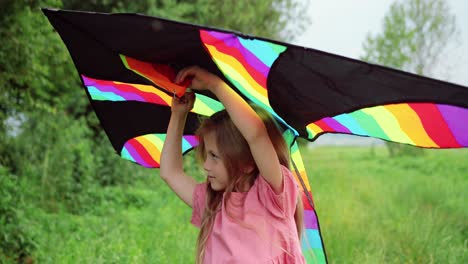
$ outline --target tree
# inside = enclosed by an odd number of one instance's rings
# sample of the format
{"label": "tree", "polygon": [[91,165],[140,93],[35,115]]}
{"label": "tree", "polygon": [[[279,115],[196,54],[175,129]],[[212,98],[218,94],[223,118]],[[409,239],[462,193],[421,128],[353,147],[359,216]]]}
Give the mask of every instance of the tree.
{"label": "tree", "polygon": [[[365,55],[360,58],[366,61],[415,73],[421,75],[432,76],[434,67],[440,59],[442,52],[457,34],[456,23],[455,17],[450,11],[448,4],[443,0],[409,0],[407,1],[393,3],[384,18],[383,25],[383,32],[374,36],[368,35],[363,45]],[[399,154],[423,154],[423,149],[387,142],[387,146],[391,156]]]}

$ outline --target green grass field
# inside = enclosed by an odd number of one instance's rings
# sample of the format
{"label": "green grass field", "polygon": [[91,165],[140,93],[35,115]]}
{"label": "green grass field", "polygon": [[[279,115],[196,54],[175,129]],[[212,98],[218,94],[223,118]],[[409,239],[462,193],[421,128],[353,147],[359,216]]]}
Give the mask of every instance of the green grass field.
{"label": "green grass field", "polygon": [[467,263],[468,223],[468,212],[466,204],[468,196],[468,150],[426,150],[425,155],[418,157],[409,157],[389,158],[384,148],[374,150],[363,148],[320,148],[307,151],[307,167],[312,183],[323,236],[326,246],[328,257],[331,263]]}
{"label": "green grass field", "polygon": [[[313,191],[329,262],[334,263],[468,263],[468,208],[465,203],[468,199],[468,149],[454,150],[426,150],[423,156],[389,158],[385,148],[323,148],[301,149]],[[107,188],[102,190],[102,202],[89,214],[80,216],[62,213],[50,214],[35,208],[28,208],[22,220],[37,241],[37,250],[33,256],[37,263],[194,263],[194,247],[198,230],[189,223],[191,212],[164,184],[159,178],[156,170],[144,170],[148,179],[131,187]]]}

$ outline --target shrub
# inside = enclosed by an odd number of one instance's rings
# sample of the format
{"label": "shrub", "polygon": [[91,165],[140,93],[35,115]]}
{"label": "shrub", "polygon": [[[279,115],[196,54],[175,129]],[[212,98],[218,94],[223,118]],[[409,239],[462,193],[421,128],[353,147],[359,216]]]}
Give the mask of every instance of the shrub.
{"label": "shrub", "polygon": [[20,222],[19,215],[21,208],[22,201],[21,196],[21,191],[19,187],[17,177],[9,173],[6,168],[0,166],[0,262],[14,261],[23,262],[29,257],[31,253],[36,247],[34,240],[29,236],[23,223]]}

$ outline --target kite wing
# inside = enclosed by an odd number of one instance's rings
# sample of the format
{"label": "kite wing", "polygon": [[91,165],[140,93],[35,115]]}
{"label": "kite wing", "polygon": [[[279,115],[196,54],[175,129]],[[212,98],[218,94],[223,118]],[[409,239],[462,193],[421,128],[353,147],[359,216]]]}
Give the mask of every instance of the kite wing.
{"label": "kite wing", "polygon": [[[58,32],[70,52],[92,106],[115,150],[121,157],[146,167],[157,168],[171,111],[169,106],[171,97],[183,95],[188,84],[176,85],[171,82],[176,71],[189,65],[198,65],[219,76],[233,87],[240,95],[270,112],[283,126],[289,135],[296,178],[304,194],[308,243],[303,243],[304,251],[308,250],[315,256],[307,258],[309,263],[322,263],[326,260],[307,177],[295,141],[298,136],[312,141],[324,133],[341,133],[372,137],[429,148],[460,148],[468,145],[468,88],[315,50],[219,29],[205,27],[136,14],[111,14],[42,9],[50,22]],[[184,132],[183,151],[188,151],[198,144],[194,133],[199,124],[199,116],[207,116],[224,108],[211,93],[196,93],[197,99],[194,109],[189,114]]]}

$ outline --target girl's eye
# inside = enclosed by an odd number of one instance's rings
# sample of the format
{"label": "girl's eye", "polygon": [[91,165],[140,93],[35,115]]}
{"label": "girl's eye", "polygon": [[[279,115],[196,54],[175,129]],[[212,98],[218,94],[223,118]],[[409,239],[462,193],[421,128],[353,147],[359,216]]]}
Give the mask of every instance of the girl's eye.
{"label": "girl's eye", "polygon": [[209,154],[212,159],[219,159],[219,157],[215,154],[212,152],[209,153]]}

